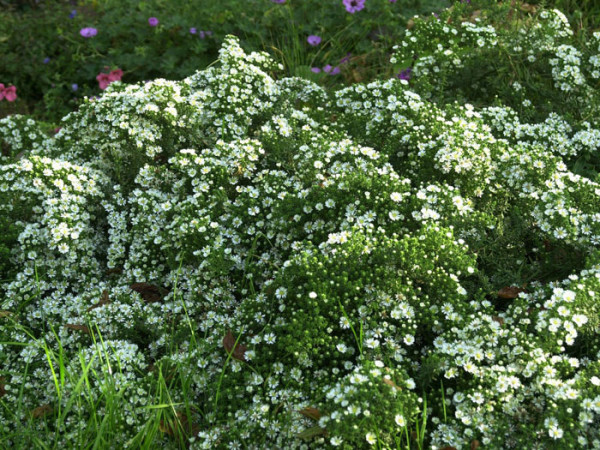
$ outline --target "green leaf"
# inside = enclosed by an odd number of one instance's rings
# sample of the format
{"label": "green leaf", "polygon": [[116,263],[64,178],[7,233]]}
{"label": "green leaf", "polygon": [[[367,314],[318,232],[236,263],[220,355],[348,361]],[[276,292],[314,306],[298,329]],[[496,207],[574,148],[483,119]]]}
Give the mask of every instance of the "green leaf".
{"label": "green leaf", "polygon": [[300,438],[304,440],[309,440],[317,436],[326,435],[327,431],[323,428],[318,426],[314,426],[305,430],[297,435]]}

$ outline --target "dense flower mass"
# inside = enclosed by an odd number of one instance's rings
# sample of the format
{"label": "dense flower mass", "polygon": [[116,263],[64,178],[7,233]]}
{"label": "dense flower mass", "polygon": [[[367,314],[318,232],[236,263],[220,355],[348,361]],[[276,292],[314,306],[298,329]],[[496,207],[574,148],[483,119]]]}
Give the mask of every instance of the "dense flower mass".
{"label": "dense flower mass", "polygon": [[[430,102],[432,84],[418,81],[445,61],[448,72],[461,64],[443,53],[415,58],[408,44],[393,57],[414,62],[404,77],[356,84],[331,92],[305,79],[274,76],[283,69],[264,53],[246,53],[230,35],[219,52],[219,63],[178,82],[161,79],[135,85],[106,84],[103,95],[65,117],[57,134],[49,139],[34,120],[15,115],[0,121],[0,137],[9,147],[0,160],[0,225],[10,230],[0,238],[0,250],[10,264],[0,263],[0,345],[1,379],[0,434],[9,436],[32,416],[47,428],[55,427],[51,414],[63,414],[69,429],[56,432],[61,446],[77,446],[96,410],[116,417],[119,433],[109,437],[115,447],[147,445],[148,424],[161,433],[152,446],[174,447],[180,434],[192,448],[407,448],[420,439],[433,448],[528,448],[534,441],[542,448],[600,448],[600,302],[600,180],[578,174],[568,158],[598,151],[598,124],[574,125],[556,113],[541,123],[528,123],[512,107]],[[421,26],[442,36],[457,35],[492,46],[496,39],[491,27],[434,21]],[[349,12],[360,11],[365,1],[343,1]],[[575,52],[564,48],[565,62],[572,64]],[[328,65],[322,70],[332,75],[341,69]],[[120,398],[117,415],[111,398]]]}

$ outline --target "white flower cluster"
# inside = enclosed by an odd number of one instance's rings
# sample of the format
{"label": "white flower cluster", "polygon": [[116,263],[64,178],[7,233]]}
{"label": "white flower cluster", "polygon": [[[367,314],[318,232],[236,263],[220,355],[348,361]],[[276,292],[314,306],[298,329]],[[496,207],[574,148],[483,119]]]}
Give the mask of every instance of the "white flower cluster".
{"label": "white flower cluster", "polygon": [[438,17],[432,16],[425,20],[417,20],[415,28],[406,32],[405,39],[401,44],[394,47],[395,52],[391,59],[391,64],[410,63],[413,58],[412,47],[422,41],[428,43],[430,51],[418,58],[413,65],[413,71],[416,76],[444,76],[445,72],[463,67],[469,58],[469,52],[465,52],[463,48],[474,47],[482,48],[496,46],[498,42],[496,31],[493,26],[480,24],[478,19],[473,22],[464,21],[456,26],[442,22]]}
{"label": "white flower cluster", "polygon": [[556,48],[556,58],[549,59],[549,62],[552,67],[552,74],[557,87],[563,91],[569,92],[579,86],[583,86],[586,81],[580,70],[581,60],[581,53],[571,45],[561,45]]}
{"label": "white flower cluster", "polygon": [[0,119],[0,164],[10,163],[15,159],[23,156],[24,152],[30,152],[34,153],[41,149],[47,137],[34,120],[26,116],[20,115],[11,115],[4,118]]}

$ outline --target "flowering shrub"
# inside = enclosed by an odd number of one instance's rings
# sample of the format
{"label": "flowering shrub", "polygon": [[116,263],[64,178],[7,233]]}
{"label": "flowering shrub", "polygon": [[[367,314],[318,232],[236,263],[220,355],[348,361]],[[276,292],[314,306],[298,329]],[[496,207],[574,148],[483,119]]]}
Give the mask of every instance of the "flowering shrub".
{"label": "flowering shrub", "polygon": [[598,114],[600,102],[598,95],[600,32],[591,33],[588,39],[576,38],[565,15],[557,10],[543,10],[530,7],[523,10],[513,5],[488,5],[482,12],[468,5],[458,5],[436,17],[415,18],[413,27],[396,47],[391,61],[400,68],[411,66],[410,87],[426,98],[442,103],[451,103],[457,100],[487,107],[486,115],[491,118],[497,137],[506,138],[512,143],[520,142],[537,143],[548,146],[551,151],[566,156],[565,161],[575,172],[589,177],[594,176],[600,166],[597,150]]}
{"label": "flowering shrub", "polygon": [[111,83],[103,93],[63,119],[62,128],[53,138],[43,138],[32,121],[18,117],[0,122],[0,135],[15,147],[0,165],[0,215],[15,227],[1,243],[11,263],[1,267],[0,386],[0,432],[12,446],[25,423],[64,446],[97,439],[102,430],[87,427],[101,410],[114,424],[113,433],[101,438],[118,447],[142,445],[173,446],[184,441],[193,448],[369,448],[404,448],[409,446],[519,448],[538,442],[541,448],[600,447],[599,312],[596,299],[600,288],[600,185],[593,179],[574,174],[562,159],[590,149],[584,135],[549,152],[543,142],[554,135],[531,133],[531,139],[499,135],[501,124],[519,121],[516,111],[450,103],[437,105],[409,89],[409,81],[397,79],[355,85],[332,92],[301,78],[275,78],[283,68],[263,53],[245,53],[230,35],[219,53],[219,64],[177,82],[160,79],[140,84]]}

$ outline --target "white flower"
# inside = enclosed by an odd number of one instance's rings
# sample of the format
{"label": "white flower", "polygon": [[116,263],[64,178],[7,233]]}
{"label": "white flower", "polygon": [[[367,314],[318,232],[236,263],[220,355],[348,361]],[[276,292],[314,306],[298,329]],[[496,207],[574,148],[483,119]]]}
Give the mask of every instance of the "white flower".
{"label": "white flower", "polygon": [[380,344],[378,340],[373,338],[368,338],[367,340],[366,338],[365,345],[369,348],[373,348],[371,349],[378,348]]}
{"label": "white flower", "polygon": [[581,326],[587,323],[589,321],[588,320],[587,316],[579,314],[576,314],[572,316],[572,320],[577,326]]}
{"label": "white flower", "polygon": [[330,439],[330,442],[332,446],[338,446],[342,444],[343,443],[343,439],[341,437],[335,436]]}
{"label": "white flower", "polygon": [[574,292],[570,290],[567,290],[563,292],[562,296],[563,300],[569,303],[573,302],[574,301],[576,296],[575,292]]}
{"label": "white flower", "polygon": [[555,427],[553,427],[548,430],[548,432],[550,437],[554,439],[558,439],[562,438],[563,434],[563,430],[561,428]]}
{"label": "white flower", "polygon": [[365,437],[367,441],[370,445],[375,445],[377,442],[377,438],[375,434],[371,432],[368,432]]}
{"label": "white flower", "polygon": [[345,317],[341,317],[339,321],[340,326],[342,329],[346,329],[350,328],[350,323],[348,319],[344,316]]}
{"label": "white flower", "polygon": [[396,210],[393,210],[388,213],[390,220],[395,221],[399,220],[401,217],[400,213]]}
{"label": "white flower", "polygon": [[397,192],[394,192],[390,194],[390,196],[391,200],[395,202],[400,202],[402,199],[402,194],[401,194]]}
{"label": "white flower", "polygon": [[396,415],[395,418],[395,423],[400,427],[404,427],[406,424],[406,422],[403,416],[401,415]]}

